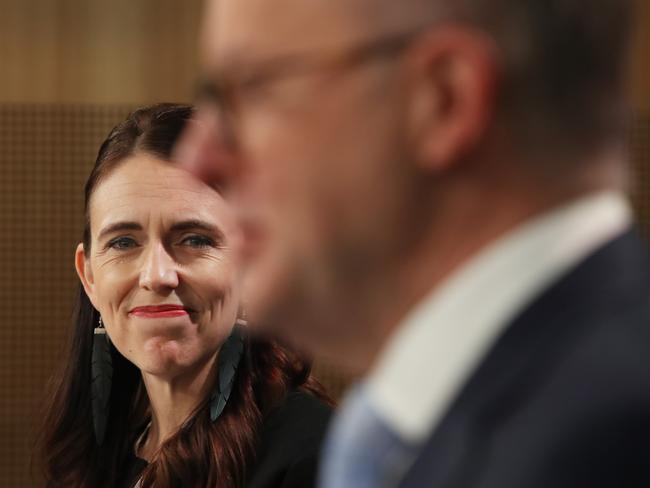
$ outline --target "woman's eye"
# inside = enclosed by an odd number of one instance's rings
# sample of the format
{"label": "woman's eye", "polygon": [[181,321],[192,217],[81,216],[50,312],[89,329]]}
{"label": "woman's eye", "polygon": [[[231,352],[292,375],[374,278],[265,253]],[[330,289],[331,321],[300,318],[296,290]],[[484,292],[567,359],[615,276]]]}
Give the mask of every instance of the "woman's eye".
{"label": "woman's eye", "polygon": [[181,244],[186,245],[190,247],[200,249],[208,247],[213,247],[214,245],[213,240],[205,236],[193,235],[194,236],[189,236],[185,238],[181,241]]}
{"label": "woman's eye", "polygon": [[118,250],[127,250],[135,247],[138,245],[134,239],[127,237],[120,237],[110,241],[107,246],[107,247]]}

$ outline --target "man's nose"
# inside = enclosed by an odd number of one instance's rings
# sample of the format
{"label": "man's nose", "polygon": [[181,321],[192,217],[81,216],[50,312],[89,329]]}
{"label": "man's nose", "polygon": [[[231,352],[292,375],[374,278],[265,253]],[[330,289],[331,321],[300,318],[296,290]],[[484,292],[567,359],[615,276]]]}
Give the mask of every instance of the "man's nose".
{"label": "man's nose", "polygon": [[141,288],[158,293],[163,294],[168,292],[178,287],[179,281],[176,262],[166,249],[162,243],[157,243],[150,248],[145,254],[141,269],[139,283]]}
{"label": "man's nose", "polygon": [[226,191],[231,185],[239,168],[236,146],[232,129],[226,122],[227,119],[216,110],[209,108],[199,108],[194,118],[188,124],[174,150],[173,159],[186,169],[212,187],[221,192]]}

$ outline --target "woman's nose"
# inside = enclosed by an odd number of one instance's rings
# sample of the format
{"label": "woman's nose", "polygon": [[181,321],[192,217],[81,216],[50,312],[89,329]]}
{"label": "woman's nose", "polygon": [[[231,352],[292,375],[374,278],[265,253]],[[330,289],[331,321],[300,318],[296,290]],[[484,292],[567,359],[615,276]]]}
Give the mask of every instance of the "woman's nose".
{"label": "woman's nose", "polygon": [[178,286],[179,280],[177,270],[177,264],[161,242],[152,246],[145,254],[141,270],[139,283],[142,288],[159,293],[164,293],[174,289]]}

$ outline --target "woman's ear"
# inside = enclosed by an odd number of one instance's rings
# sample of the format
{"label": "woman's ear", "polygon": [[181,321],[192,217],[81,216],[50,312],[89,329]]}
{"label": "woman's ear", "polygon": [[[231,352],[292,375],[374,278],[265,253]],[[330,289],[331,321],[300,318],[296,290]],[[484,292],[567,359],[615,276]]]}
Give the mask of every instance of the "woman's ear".
{"label": "woman's ear", "polygon": [[91,302],[96,309],[94,295],[94,280],[91,267],[86,255],[83,243],[79,243],[75,252],[75,267],[79,278],[85,291]]}

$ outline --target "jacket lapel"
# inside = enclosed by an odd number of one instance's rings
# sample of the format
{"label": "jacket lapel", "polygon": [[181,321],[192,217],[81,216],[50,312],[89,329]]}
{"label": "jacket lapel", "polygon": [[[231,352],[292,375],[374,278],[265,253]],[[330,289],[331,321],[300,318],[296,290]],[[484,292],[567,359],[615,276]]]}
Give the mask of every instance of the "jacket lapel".
{"label": "jacket lapel", "polygon": [[559,358],[587,333],[594,318],[613,307],[625,306],[625,300],[638,300],[638,294],[648,286],[648,253],[635,232],[631,231],[604,246],[540,296],[511,323],[463,388],[457,399],[430,437],[419,456],[401,483],[400,487],[450,487],[457,488],[473,486],[480,477],[483,465],[487,462],[491,439],[503,421],[515,413],[545,379],[558,362]]}

